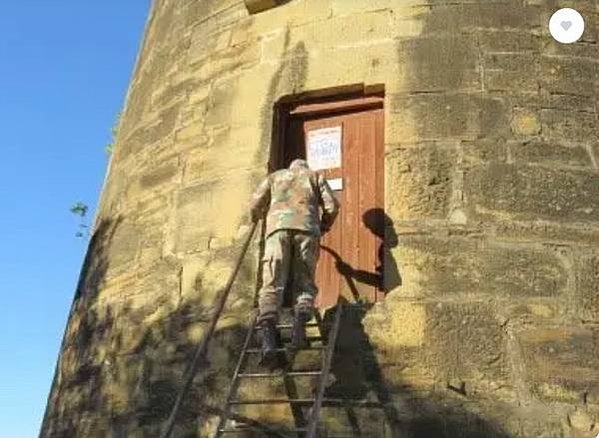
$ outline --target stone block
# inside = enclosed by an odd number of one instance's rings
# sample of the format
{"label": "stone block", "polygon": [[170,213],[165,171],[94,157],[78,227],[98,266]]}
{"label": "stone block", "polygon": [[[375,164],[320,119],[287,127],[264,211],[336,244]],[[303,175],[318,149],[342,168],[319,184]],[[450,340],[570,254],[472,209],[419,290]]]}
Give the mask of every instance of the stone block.
{"label": "stone block", "polygon": [[163,86],[156,88],[151,97],[151,105],[154,111],[158,111],[178,103],[180,104],[187,102],[189,93],[196,87],[196,82],[194,77],[190,77],[189,72],[181,73],[182,67],[176,66],[178,67],[173,67],[173,72],[165,82]]}
{"label": "stone block", "polygon": [[207,60],[203,60],[194,65],[195,71],[195,78],[199,84],[206,84],[251,65],[258,62],[261,56],[260,45],[253,41],[228,48],[217,55],[213,55]]}
{"label": "stone block", "polygon": [[395,38],[401,39],[418,37],[422,36],[425,29],[426,21],[422,19],[429,13],[430,9],[427,5],[414,5],[410,6],[407,2],[402,2],[400,6],[396,3],[394,8],[390,11],[391,19],[389,34]]}
{"label": "stone block", "polygon": [[511,125],[513,133],[520,136],[533,136],[538,135],[541,131],[541,124],[537,112],[521,108],[515,108],[512,112],[512,118]]}
{"label": "stone block", "polygon": [[505,382],[508,378],[508,369],[505,356],[506,352],[506,344],[501,326],[495,318],[494,311],[490,305],[479,303],[431,303],[426,306],[425,352],[426,360],[436,371],[438,378],[443,381],[448,379],[479,380]]}
{"label": "stone block", "polygon": [[[466,36],[451,35],[426,38],[420,37],[407,40],[401,40],[397,43],[398,61],[406,65],[407,73],[405,80],[407,89],[412,92],[450,91],[454,93],[461,90],[481,90],[482,86],[479,68],[479,55],[476,41]],[[438,71],[444,71],[440,76]]]}
{"label": "stone block", "polygon": [[491,53],[484,55],[484,71],[485,89],[492,92],[496,91],[507,92],[527,92],[534,93],[538,92],[539,86],[539,65],[537,56],[530,53]]}
{"label": "stone block", "polygon": [[213,191],[216,184],[215,182],[206,182],[191,186],[180,191],[176,200],[176,206],[177,216],[173,231],[176,239],[176,252],[199,251],[208,249],[208,244],[211,227],[211,221],[215,216],[214,198]]}
{"label": "stone block", "polygon": [[124,221],[115,224],[110,233],[105,236],[99,244],[98,250],[94,256],[94,262],[98,265],[96,271],[96,276],[100,276],[102,271],[108,277],[117,275],[131,268],[136,259],[140,245],[142,231],[135,223]]}
{"label": "stone block", "polygon": [[404,60],[398,61],[397,56],[397,45],[392,39],[374,40],[367,44],[342,46],[309,52],[301,45],[294,47],[295,56],[287,61],[284,69],[280,72],[278,81],[280,85],[281,94],[289,94],[304,91],[317,90],[325,88],[345,87],[349,85],[360,84],[370,85],[385,84],[388,91],[406,90],[406,76],[408,72]]}
{"label": "stone block", "polygon": [[456,165],[455,148],[431,145],[419,147],[400,148],[390,151],[385,158],[386,164],[386,186],[395,188],[386,192],[386,203],[390,217],[397,221],[420,219],[443,219],[447,216],[452,195],[453,175]]}
{"label": "stone block", "polygon": [[237,80],[224,82],[216,87],[214,87],[209,100],[205,121],[207,127],[228,125],[232,120],[232,108],[236,94],[236,89],[238,85]]}
{"label": "stone block", "polygon": [[426,309],[423,304],[396,300],[384,303],[370,312],[364,320],[364,325],[368,333],[370,340],[376,345],[379,350],[393,351],[406,347],[420,347],[424,344],[425,338],[424,338],[426,323]]}
{"label": "stone block", "polygon": [[201,182],[180,191],[176,197],[176,212],[171,232],[173,240],[174,249],[175,253],[196,252],[210,249],[212,241],[217,240],[221,246],[229,246],[237,234],[237,230],[243,217],[246,213],[245,209],[250,197],[250,192],[254,189],[252,175],[246,171],[241,172],[233,172],[220,178],[207,182]]}
{"label": "stone block", "polygon": [[555,254],[542,248],[519,245],[480,242],[474,239],[462,238],[442,238],[420,235],[400,235],[398,247],[391,250],[396,262],[401,268],[402,285],[398,295],[425,298],[490,296],[499,299],[521,300],[526,301],[536,297],[549,297],[558,298],[565,293],[568,282],[568,271],[563,261]]}
{"label": "stone block", "polygon": [[327,19],[331,17],[331,0],[315,0],[289,1],[281,0],[282,4],[278,7],[270,9],[265,13],[255,15],[252,24],[252,31],[259,35],[264,34],[274,30],[290,27],[302,26],[306,24]]}
{"label": "stone block", "polygon": [[178,158],[155,168],[150,168],[139,177],[139,183],[142,189],[148,190],[156,186],[165,184],[172,180],[175,176],[181,172]]}
{"label": "stone block", "polygon": [[199,309],[209,309],[213,307],[218,294],[224,286],[231,272],[232,264],[230,258],[216,259],[211,259],[208,251],[189,257],[187,257],[182,266],[181,277],[181,292],[182,298],[188,302],[193,302]]}
{"label": "stone block", "polygon": [[202,26],[198,26],[193,34],[191,44],[188,50],[187,61],[190,65],[194,65],[203,61],[208,62],[208,58],[226,49],[229,45],[231,37],[231,30],[220,31],[216,29],[212,29]]}
{"label": "stone block", "polygon": [[[465,177],[464,188],[469,204],[480,217],[490,217],[529,220],[542,220],[588,222],[596,223],[599,219],[599,176],[593,171],[580,171],[565,169],[552,169],[543,167],[492,163],[486,166],[481,166],[471,169]],[[555,184],[559,180],[559,187]]]}
{"label": "stone block", "polygon": [[541,120],[543,133],[544,137],[553,140],[557,140],[569,143],[596,144],[599,140],[599,127],[596,114],[577,111],[570,111],[547,109],[541,110]]}
{"label": "stone block", "polygon": [[[544,55],[550,57],[560,57],[576,59],[582,59],[589,60],[596,59],[599,53],[596,43],[585,41],[586,39],[597,40],[597,33],[595,20],[589,20],[593,15],[583,13],[578,6],[574,6],[585,18],[585,30],[582,37],[578,42],[571,44],[563,44],[558,42],[552,38],[548,30],[541,36],[545,42],[543,50]],[[546,14],[546,22],[548,22],[553,11],[552,10]]]}
{"label": "stone block", "polygon": [[546,90],[553,93],[579,95],[586,96],[590,96],[594,95],[595,85],[599,76],[594,60],[572,59],[561,57],[552,57],[546,56],[541,59],[541,86]]}
{"label": "stone block", "polygon": [[[248,12],[243,2],[236,0],[211,0],[207,1],[198,2],[192,1],[181,6],[185,9],[180,10],[179,21],[183,22],[186,29],[192,29],[196,30],[201,27],[208,29],[225,29],[247,16]],[[198,26],[199,22],[202,26]]]}
{"label": "stone block", "polygon": [[576,300],[577,312],[580,317],[585,320],[595,322],[599,322],[599,253],[589,252],[579,256],[576,261]]}
{"label": "stone block", "polygon": [[537,219],[525,221],[513,221],[508,217],[496,218],[493,227],[495,234],[498,238],[519,242],[529,242],[533,240],[543,241],[558,244],[570,244],[581,245],[585,247],[589,245],[599,245],[599,231],[592,223],[586,224],[571,224]]}
{"label": "stone block", "polygon": [[570,94],[548,93],[550,94],[545,93],[543,96],[542,108],[547,109],[554,109],[562,111],[566,110],[578,112],[592,113],[595,112],[595,96],[575,95]]}
{"label": "stone block", "polygon": [[409,96],[398,94],[390,97],[390,117],[387,121],[387,142],[411,143],[429,140],[474,140],[480,138],[494,138],[505,135],[509,127],[508,114],[505,104],[502,100],[485,97],[475,94],[459,94],[455,95],[436,93],[427,93]]}
{"label": "stone block", "polygon": [[330,18],[325,20],[316,20],[301,26],[291,28],[288,32],[284,32],[287,48],[291,48],[301,43],[309,50],[317,46],[321,49],[328,48],[358,46],[363,46],[371,42],[379,42],[386,39],[391,41],[395,33],[391,27],[391,14],[387,11],[378,11],[364,15],[354,15]]}
{"label": "stone block", "polygon": [[547,401],[556,401],[577,402],[583,399],[583,393],[596,392],[599,387],[599,373],[597,365],[599,361],[599,343],[597,343],[597,333],[587,328],[572,326],[563,326],[559,327],[542,327],[526,329],[517,335],[520,345],[526,370],[526,379],[532,390],[536,395]]}
{"label": "stone block", "polygon": [[508,30],[529,31],[540,25],[540,21],[536,8],[524,5],[515,1],[508,2],[498,1],[492,1],[480,2],[468,1],[457,3],[440,3],[433,0],[424,1],[419,0],[418,3],[432,5],[429,14],[422,17],[425,22],[424,33],[445,33],[449,32],[460,33],[471,33],[483,29],[487,31],[492,30]]}
{"label": "stone block", "polygon": [[560,301],[550,298],[544,298],[540,299],[535,299],[528,302],[519,302],[511,300],[502,303],[502,307],[500,310],[501,315],[508,319],[523,321],[536,321],[549,322],[553,321],[563,313],[563,308]]}
{"label": "stone block", "polygon": [[592,169],[592,162],[586,148],[578,146],[570,146],[556,141],[550,142],[539,140],[531,140],[533,141],[509,143],[510,151],[516,161],[522,163],[536,163],[548,166],[563,167],[578,167]]}
{"label": "stone block", "polygon": [[519,32],[509,31],[488,31],[485,29],[481,29],[478,34],[479,42],[480,47],[483,53],[488,54],[496,52],[500,52],[504,53],[508,52],[517,53],[529,52],[534,53],[540,51],[541,43],[545,41],[539,36],[526,31]]}
{"label": "stone block", "polygon": [[482,139],[471,141],[462,141],[460,146],[463,152],[464,158],[465,161],[471,163],[506,162],[508,159],[508,150],[505,139],[500,138],[495,139]]}
{"label": "stone block", "polygon": [[121,160],[125,159],[128,155],[139,152],[149,145],[164,139],[174,131],[179,114],[181,110],[181,103],[177,103],[163,110],[156,118],[146,120],[143,124],[138,127],[125,138],[121,139],[118,146],[118,154]]}
{"label": "stone block", "polygon": [[589,415],[589,413],[582,410],[578,410],[568,414],[568,421],[570,426],[574,429],[581,432],[586,433],[591,433],[595,426],[595,420],[592,415]]}

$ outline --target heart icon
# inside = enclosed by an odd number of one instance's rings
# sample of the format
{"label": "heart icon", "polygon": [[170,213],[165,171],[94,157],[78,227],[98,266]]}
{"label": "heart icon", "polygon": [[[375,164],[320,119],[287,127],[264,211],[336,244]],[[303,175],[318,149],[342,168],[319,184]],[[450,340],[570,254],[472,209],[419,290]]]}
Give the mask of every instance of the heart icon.
{"label": "heart icon", "polygon": [[553,13],[549,21],[549,31],[552,37],[558,42],[564,44],[570,44],[576,42],[582,37],[585,28],[585,24],[583,16],[575,10],[570,8],[562,8]]}

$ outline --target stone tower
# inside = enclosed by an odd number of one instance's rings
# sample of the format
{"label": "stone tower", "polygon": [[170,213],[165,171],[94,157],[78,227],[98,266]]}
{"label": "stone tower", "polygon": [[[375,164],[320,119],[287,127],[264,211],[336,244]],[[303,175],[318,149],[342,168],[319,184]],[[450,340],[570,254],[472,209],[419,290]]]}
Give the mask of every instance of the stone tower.
{"label": "stone tower", "polygon": [[[154,437],[168,414],[186,366],[212,312],[213,299],[226,280],[248,226],[245,208],[255,186],[276,164],[284,110],[293,104],[339,100],[344,96],[381,99],[383,152],[385,231],[383,268],[386,293],[355,322],[364,341],[358,352],[342,346],[348,357],[337,364],[335,383],[344,391],[343,366],[354,367],[351,376],[363,379],[363,395],[376,394],[387,407],[375,432],[362,425],[363,436],[456,437],[591,437],[599,433],[599,201],[598,49],[599,3],[594,0],[463,0],[155,0],[128,95],[95,226],[70,314],[40,436],[45,437]],[[215,409],[221,406],[253,305],[258,276],[259,238],[243,266],[210,351],[210,363],[198,377],[177,427],[176,436],[207,436],[215,425]],[[558,5],[574,5],[585,17],[588,26],[581,42],[569,46],[553,42],[545,24]],[[261,420],[276,422],[278,410],[255,410]],[[345,430],[340,416],[330,430]]]}

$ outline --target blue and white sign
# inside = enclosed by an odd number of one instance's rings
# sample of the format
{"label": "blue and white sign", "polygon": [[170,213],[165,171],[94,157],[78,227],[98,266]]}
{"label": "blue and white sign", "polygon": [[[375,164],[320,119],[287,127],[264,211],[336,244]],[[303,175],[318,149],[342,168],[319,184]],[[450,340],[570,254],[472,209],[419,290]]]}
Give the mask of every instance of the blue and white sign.
{"label": "blue and white sign", "polygon": [[309,131],[308,135],[306,151],[308,166],[313,170],[319,170],[337,168],[341,167],[342,163],[341,155],[342,133],[342,126],[337,126]]}

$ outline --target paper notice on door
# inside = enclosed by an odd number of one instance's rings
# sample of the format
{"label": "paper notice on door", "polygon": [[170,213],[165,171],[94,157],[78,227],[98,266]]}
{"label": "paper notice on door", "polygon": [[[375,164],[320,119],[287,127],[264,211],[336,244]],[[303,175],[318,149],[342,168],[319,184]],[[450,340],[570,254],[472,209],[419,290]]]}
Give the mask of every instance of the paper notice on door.
{"label": "paper notice on door", "polygon": [[342,162],[341,157],[342,127],[338,126],[336,127],[326,128],[309,131],[308,134],[306,153],[309,166],[312,170],[319,170],[337,168],[341,167]]}
{"label": "paper notice on door", "polygon": [[342,178],[336,178],[332,179],[327,179],[327,183],[328,183],[330,188],[334,191],[339,191],[343,189],[343,183]]}

